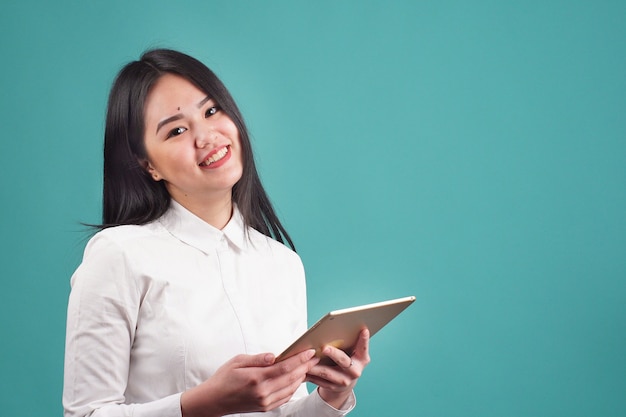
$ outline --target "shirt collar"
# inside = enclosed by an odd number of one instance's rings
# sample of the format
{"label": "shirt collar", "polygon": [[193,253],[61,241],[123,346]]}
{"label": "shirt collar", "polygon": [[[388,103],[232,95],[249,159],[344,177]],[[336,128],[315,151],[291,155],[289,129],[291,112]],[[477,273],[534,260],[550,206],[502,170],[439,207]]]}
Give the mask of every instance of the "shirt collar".
{"label": "shirt collar", "polygon": [[228,240],[230,244],[239,249],[244,249],[246,245],[246,235],[243,218],[235,204],[233,211],[233,215],[225,227],[221,230],[207,223],[182,206],[182,205],[171,199],[170,207],[162,217],[158,220],[168,231],[168,232],[181,241],[198,249],[207,254],[215,250],[224,238]]}

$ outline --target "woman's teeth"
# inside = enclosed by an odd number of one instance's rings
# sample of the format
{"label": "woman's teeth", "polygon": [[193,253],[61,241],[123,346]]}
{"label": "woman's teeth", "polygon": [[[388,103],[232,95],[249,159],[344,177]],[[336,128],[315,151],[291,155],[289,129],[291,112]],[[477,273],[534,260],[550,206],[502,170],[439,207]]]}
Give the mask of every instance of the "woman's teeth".
{"label": "woman's teeth", "polygon": [[208,166],[212,163],[216,162],[222,159],[228,152],[228,147],[224,147],[218,151],[206,160],[199,165],[204,166]]}

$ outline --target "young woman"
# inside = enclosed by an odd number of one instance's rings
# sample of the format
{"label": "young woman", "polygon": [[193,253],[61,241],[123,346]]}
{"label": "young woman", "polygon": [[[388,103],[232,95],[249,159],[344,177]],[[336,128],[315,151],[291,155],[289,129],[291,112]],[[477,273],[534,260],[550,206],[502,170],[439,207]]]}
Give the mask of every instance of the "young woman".
{"label": "young woman", "polygon": [[[288,234],[279,221],[259,180],[245,124],[230,94],[213,73],[196,59],[172,50],[152,50],[123,68],[114,82],[109,99],[105,134],[104,167],[103,226],[87,245],[82,263],[72,277],[68,313],[63,402],[66,416],[204,416],[209,417],[236,414],[313,417],[346,415],[356,404],[352,389],[369,361],[367,329],[362,332],[354,353],[350,356],[330,345],[323,350],[337,366],[323,366],[310,350],[275,364],[275,356],[307,328],[304,271]],[[313,382],[319,387],[309,395],[304,381]]]}

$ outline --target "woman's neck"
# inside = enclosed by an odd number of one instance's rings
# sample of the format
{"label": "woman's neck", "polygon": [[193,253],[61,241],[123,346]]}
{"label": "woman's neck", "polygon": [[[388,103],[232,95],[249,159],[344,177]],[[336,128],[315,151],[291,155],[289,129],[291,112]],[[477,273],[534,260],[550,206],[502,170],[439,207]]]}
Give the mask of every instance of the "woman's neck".
{"label": "woman's neck", "polygon": [[187,199],[175,198],[176,201],[192,213],[212,226],[221,230],[228,224],[232,216],[233,210],[232,195],[230,194],[226,197],[215,199]]}

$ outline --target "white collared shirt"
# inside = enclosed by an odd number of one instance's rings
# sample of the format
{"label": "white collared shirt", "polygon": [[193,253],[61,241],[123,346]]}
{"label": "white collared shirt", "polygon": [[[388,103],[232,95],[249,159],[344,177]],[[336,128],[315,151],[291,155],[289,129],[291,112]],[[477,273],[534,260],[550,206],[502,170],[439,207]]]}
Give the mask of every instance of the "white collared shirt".
{"label": "white collared shirt", "polygon": [[[158,220],[144,226],[122,226],[106,229],[96,234],[87,245],[82,263],[72,277],[68,309],[63,400],[66,417],[99,416],[125,416],[180,417],[180,394],[211,377],[220,366],[237,354],[279,353],[307,328],[304,268],[297,254],[278,242],[244,226],[240,213],[236,209],[231,220],[223,230],[216,229],[173,201],[169,210]],[[328,417],[343,416],[355,406],[353,396],[343,411],[336,410],[321,400],[316,390],[309,395],[303,383],[289,404],[269,413],[252,413],[247,416],[275,416]]]}

